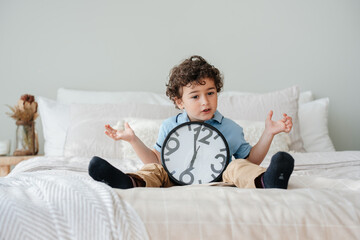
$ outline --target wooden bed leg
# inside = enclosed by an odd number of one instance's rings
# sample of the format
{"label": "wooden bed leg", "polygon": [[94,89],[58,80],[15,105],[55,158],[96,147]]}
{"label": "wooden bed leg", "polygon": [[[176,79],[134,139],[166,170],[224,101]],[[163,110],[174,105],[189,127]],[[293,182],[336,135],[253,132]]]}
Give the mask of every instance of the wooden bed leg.
{"label": "wooden bed leg", "polygon": [[7,166],[0,166],[0,177],[2,177],[8,175],[10,171],[10,166],[9,165]]}

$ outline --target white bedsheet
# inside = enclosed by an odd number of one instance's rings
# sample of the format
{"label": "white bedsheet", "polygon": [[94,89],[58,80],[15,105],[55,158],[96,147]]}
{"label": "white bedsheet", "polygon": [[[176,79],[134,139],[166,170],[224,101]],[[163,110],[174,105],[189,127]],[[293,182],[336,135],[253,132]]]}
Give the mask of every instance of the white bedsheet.
{"label": "white bedsheet", "polygon": [[[335,153],[299,153],[293,154],[296,164],[294,172],[290,180],[288,190],[274,189],[239,189],[234,187],[204,186],[194,186],[163,188],[145,188],[126,190],[117,190],[118,194],[130,204],[138,213],[145,224],[151,239],[272,239],[360,239],[360,152],[337,152]],[[267,166],[271,160],[269,155],[262,165]]]}
{"label": "white bedsheet", "polygon": [[[41,157],[21,162],[7,177],[0,179],[0,239],[7,239],[14,234],[43,234],[50,237],[73,236],[77,239],[119,239],[139,239],[143,238],[158,239],[335,239],[359,239],[360,233],[360,151],[352,152],[321,153],[294,153],[295,169],[289,183],[289,190],[271,189],[242,189],[226,186],[206,186],[202,185],[166,188],[140,188],[125,190],[110,189],[107,185],[93,181],[87,174],[88,158],[51,158]],[[87,213],[85,205],[93,207],[102,218]],[[270,161],[270,156],[261,164],[266,167]],[[35,219],[45,224],[33,224]],[[54,209],[61,213],[56,216]],[[105,225],[99,229],[96,225]],[[107,236],[98,238],[99,235]]]}

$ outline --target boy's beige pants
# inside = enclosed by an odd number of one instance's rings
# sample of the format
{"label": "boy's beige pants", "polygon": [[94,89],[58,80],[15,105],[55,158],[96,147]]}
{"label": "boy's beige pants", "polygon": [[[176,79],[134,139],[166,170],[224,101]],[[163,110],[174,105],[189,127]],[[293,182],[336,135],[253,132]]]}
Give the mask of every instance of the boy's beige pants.
{"label": "boy's beige pants", "polygon": [[[256,188],[254,181],[256,178],[266,171],[266,169],[250,162],[244,159],[237,159],[230,162],[223,174],[223,182],[227,183],[232,184],[240,188]],[[153,163],[144,165],[141,170],[134,173],[127,174],[134,178],[139,179],[144,181],[147,187],[170,187],[175,185],[170,180],[167,173],[161,164]]]}

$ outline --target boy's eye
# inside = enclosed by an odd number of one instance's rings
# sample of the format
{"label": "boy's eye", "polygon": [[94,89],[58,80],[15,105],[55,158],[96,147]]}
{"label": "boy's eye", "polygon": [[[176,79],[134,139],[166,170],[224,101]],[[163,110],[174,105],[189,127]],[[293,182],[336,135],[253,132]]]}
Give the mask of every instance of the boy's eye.
{"label": "boy's eye", "polygon": [[193,96],[190,98],[196,99],[199,97],[196,95],[194,96]]}
{"label": "boy's eye", "polygon": [[212,95],[216,93],[213,92],[209,92],[208,95]]}

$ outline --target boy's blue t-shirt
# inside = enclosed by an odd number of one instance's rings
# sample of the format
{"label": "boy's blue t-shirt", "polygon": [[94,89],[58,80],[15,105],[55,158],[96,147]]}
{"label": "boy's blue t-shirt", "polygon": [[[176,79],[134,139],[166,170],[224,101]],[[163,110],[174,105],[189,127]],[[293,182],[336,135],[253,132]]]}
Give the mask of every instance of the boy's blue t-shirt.
{"label": "boy's blue t-shirt", "polygon": [[[219,130],[223,134],[228,144],[231,157],[232,155],[236,159],[243,159],[247,158],[250,153],[252,146],[244,140],[243,128],[230,119],[224,117],[220,112],[216,111],[213,118],[204,122],[213,126]],[[164,141],[166,137],[172,129],[181,124],[190,121],[185,111],[184,112],[172,117],[165,120],[162,124],[160,128],[158,138],[156,143],[154,147],[160,153]]]}

